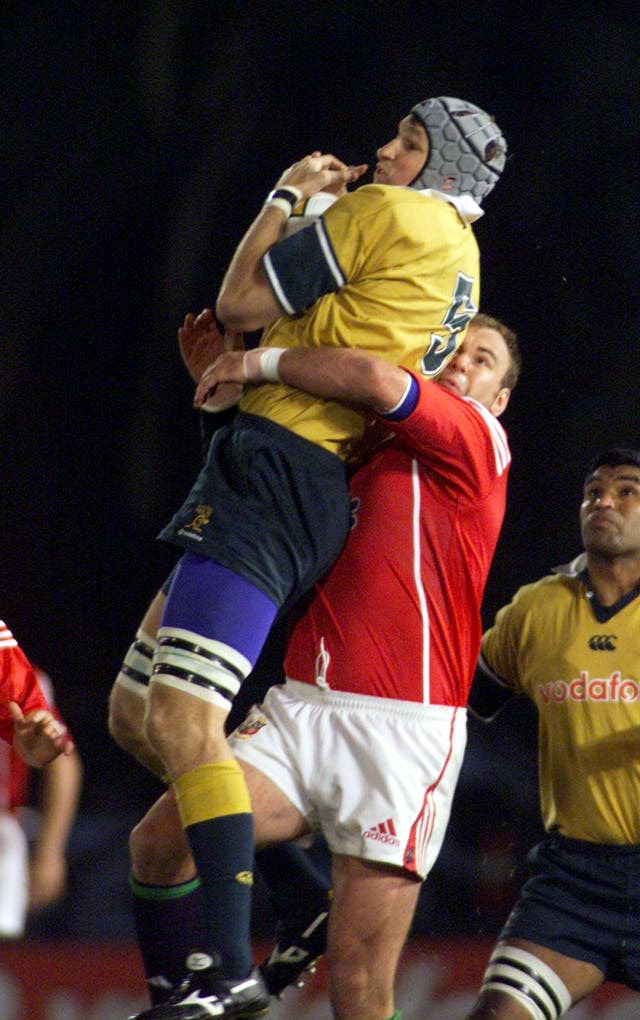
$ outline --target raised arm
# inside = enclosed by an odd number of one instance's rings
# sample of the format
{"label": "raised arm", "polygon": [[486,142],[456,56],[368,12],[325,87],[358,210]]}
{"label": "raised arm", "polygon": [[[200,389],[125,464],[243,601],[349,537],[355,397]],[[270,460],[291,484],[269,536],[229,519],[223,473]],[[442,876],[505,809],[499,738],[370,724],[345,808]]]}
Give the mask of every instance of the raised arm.
{"label": "raised arm", "polygon": [[[285,200],[279,199],[265,204],[237,248],[223,281],[216,304],[216,315],[224,325],[238,331],[253,331],[265,326],[284,313],[270,286],[262,265],[262,256],[283,237],[293,203],[288,206]],[[331,190],[357,180],[366,169],[366,165],[351,168],[332,155],[315,153],[305,157],[284,172],[275,188],[291,190],[296,202],[308,198],[322,190]]]}
{"label": "raised arm", "polygon": [[226,382],[281,382],[323,398],[355,403],[368,406],[379,412],[388,412],[399,404],[409,389],[411,377],[405,370],[389,363],[385,359],[356,350],[328,348],[286,349],[261,348],[246,352],[229,352],[222,355],[204,373],[196,391],[195,406],[200,407],[217,385]]}

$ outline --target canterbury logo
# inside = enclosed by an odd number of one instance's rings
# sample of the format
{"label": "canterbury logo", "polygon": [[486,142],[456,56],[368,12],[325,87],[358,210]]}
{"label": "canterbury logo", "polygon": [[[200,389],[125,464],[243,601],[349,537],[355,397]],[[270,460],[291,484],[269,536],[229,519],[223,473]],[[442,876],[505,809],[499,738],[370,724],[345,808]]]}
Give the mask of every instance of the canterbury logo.
{"label": "canterbury logo", "polygon": [[617,635],[613,634],[607,635],[593,635],[588,642],[590,649],[598,651],[613,651],[616,647]]}
{"label": "canterbury logo", "polygon": [[235,878],[238,883],[245,885],[252,886],[253,884],[253,873],[250,871],[241,871],[236,874]]}
{"label": "canterbury logo", "polygon": [[382,843],[399,847],[400,841],[397,836],[393,819],[390,818],[386,821],[370,828],[364,833],[364,837]]}

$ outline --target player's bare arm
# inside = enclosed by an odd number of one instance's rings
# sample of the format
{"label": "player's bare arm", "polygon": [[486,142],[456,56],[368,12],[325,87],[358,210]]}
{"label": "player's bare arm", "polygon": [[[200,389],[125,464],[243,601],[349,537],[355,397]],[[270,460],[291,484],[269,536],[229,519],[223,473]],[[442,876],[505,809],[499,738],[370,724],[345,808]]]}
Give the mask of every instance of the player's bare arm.
{"label": "player's bare arm", "polygon": [[56,719],[51,712],[45,709],[38,709],[29,713],[25,716],[18,704],[12,701],[8,706],[14,726],[14,736],[13,745],[16,752],[26,763],[34,767],[43,767],[61,754],[70,755],[74,749],[73,741],[68,736],[66,727]]}
{"label": "player's bare arm", "polygon": [[[223,281],[216,304],[216,314],[223,325],[238,331],[252,331],[262,328],[284,313],[269,284],[261,262],[263,255],[282,238],[290,212],[285,205],[267,201],[238,246]],[[329,153],[319,155],[314,153],[295,163],[282,174],[276,185],[276,189],[292,189],[299,200],[303,200],[323,190],[338,190],[359,178],[367,169],[366,165],[348,166]]]}
{"label": "player's bare arm", "polygon": [[205,371],[196,390],[194,405],[199,408],[218,384],[229,381],[258,383],[279,381],[323,398],[352,402],[368,406],[379,412],[389,411],[401,401],[408,388],[409,374],[403,369],[391,364],[384,359],[361,351],[330,348],[277,350],[272,348],[260,348],[246,352],[228,352],[222,355]]}
{"label": "player's bare arm", "polygon": [[42,807],[42,821],[30,860],[29,879],[29,904],[31,909],[40,909],[51,904],[61,897],[65,889],[67,876],[67,864],[66,851],[81,794],[83,769],[79,753],[75,750],[69,754],[61,754],[46,766],[43,776]]}

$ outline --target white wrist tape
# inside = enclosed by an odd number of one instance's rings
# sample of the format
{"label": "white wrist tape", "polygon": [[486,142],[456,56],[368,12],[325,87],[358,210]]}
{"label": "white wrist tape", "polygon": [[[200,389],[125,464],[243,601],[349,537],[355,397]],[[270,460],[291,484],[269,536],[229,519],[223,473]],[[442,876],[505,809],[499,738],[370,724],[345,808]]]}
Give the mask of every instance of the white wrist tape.
{"label": "white wrist tape", "polygon": [[275,189],[269,194],[265,202],[265,206],[276,206],[282,210],[289,217],[297,204],[301,201],[302,195],[300,189],[292,186],[285,186]]}
{"label": "white wrist tape", "polygon": [[279,360],[287,348],[256,348],[245,352],[243,359],[243,371],[247,381],[257,383],[265,381],[277,383],[281,381],[278,369]]}
{"label": "white wrist tape", "polygon": [[276,207],[280,209],[289,217],[292,213],[293,207],[287,200],[281,197],[274,197],[276,198],[269,199],[264,203],[265,207]]}

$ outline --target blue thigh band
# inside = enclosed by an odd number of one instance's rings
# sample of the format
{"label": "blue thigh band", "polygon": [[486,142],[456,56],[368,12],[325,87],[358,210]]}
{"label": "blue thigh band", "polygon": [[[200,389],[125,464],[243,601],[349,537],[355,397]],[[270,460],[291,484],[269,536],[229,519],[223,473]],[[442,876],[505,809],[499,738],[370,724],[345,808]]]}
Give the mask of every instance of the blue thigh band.
{"label": "blue thigh band", "polygon": [[178,566],[168,594],[161,625],[193,632],[227,645],[241,653],[253,665],[258,657],[276,615],[277,607],[264,593],[243,578],[208,558],[186,551]]}

